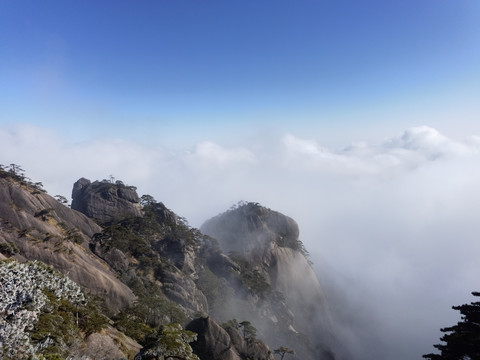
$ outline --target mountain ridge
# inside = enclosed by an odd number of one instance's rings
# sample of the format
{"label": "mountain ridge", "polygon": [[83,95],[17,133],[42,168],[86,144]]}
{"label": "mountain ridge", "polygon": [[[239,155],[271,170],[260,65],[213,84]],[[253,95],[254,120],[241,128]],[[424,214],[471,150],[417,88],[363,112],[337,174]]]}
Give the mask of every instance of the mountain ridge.
{"label": "mountain ridge", "polygon": [[[2,169],[0,175],[1,258],[14,258],[20,261],[39,260],[52,266],[101,299],[107,308],[105,313],[116,329],[146,346],[148,337],[169,323],[178,322],[188,325],[193,319],[210,319],[204,330],[236,318],[247,320],[258,329],[258,337],[266,340],[271,347],[290,346],[304,359],[332,359],[334,355],[327,344],[331,335],[322,320],[308,327],[305,323],[307,317],[301,314],[286,282],[289,272],[288,267],[296,268],[302,262],[302,273],[312,271],[298,237],[298,225],[290,218],[254,203],[247,203],[226,215],[238,214],[239,209],[259,212],[261,216],[248,219],[255,234],[263,237],[263,255],[259,258],[246,256],[248,252],[226,253],[224,240],[214,238],[214,234],[189,227],[183,219],[150,196],[145,197],[142,205],[134,187],[129,187],[120,182],[79,180],[74,185],[72,206],[90,215],[69,208],[42,191],[22,180],[22,176]],[[271,348],[262,345],[253,357],[269,359],[273,357]],[[250,356],[240,346],[235,351],[240,358]],[[216,344],[212,343],[200,345],[215,354]],[[248,245],[252,231],[243,231],[243,241]],[[309,335],[313,328],[317,331],[315,340]],[[320,301],[314,308],[314,312],[323,308]],[[197,334],[203,341],[210,337]],[[318,341],[318,331],[324,338]],[[298,277],[292,275],[290,283]],[[305,291],[297,288],[292,292]],[[317,281],[314,287],[320,289]],[[96,271],[92,278],[92,268]],[[242,232],[235,232],[241,237]]]}

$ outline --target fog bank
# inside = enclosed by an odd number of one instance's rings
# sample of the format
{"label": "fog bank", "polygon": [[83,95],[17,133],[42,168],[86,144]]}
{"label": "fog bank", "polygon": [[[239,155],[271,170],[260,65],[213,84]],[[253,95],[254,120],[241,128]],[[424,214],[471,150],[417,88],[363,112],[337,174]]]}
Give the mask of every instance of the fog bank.
{"label": "fog bank", "polygon": [[430,127],[414,127],[374,143],[352,142],[360,139],[346,139],[343,147],[335,149],[325,147],[314,138],[303,138],[291,133],[274,135],[233,147],[205,140],[181,151],[109,138],[76,144],[66,143],[60,134],[29,126],[18,125],[0,129],[1,164],[19,163],[34,181],[41,181],[51,195],[59,194],[70,198],[72,185],[78,178],[103,179],[112,175],[128,184],[137,186],[139,194],[150,194],[197,227],[206,219],[219,213],[241,200],[258,202],[295,219],[300,227],[300,237],[309,251],[316,270],[325,289],[341,333],[358,358],[414,359],[432,351],[440,336],[439,328],[451,325],[458,320],[458,314],[450,306],[471,301],[470,291],[478,290],[480,223],[477,218],[480,201],[480,138],[452,139]]}

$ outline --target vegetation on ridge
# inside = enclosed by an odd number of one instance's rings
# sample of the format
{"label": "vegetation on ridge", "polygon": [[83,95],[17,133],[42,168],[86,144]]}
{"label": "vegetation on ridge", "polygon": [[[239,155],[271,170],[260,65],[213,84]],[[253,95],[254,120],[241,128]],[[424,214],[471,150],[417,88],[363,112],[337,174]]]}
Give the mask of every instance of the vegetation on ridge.
{"label": "vegetation on ridge", "polygon": [[25,170],[21,166],[16,164],[4,165],[0,164],[0,178],[9,179],[19,183],[24,186],[30,191],[34,193],[45,193],[42,182],[34,182],[29,178],[25,176]]}
{"label": "vegetation on ridge", "polygon": [[[248,219],[253,224],[260,224],[264,221],[268,223],[272,218],[272,214],[274,219],[279,213],[261,205],[256,202],[250,202],[241,200],[224,213],[218,216],[228,217],[228,215],[236,212],[240,214],[242,219]],[[279,247],[283,247],[298,251],[307,259],[310,264],[312,264],[310,260],[310,255],[301,240],[289,233],[289,225],[286,226],[282,225],[278,226],[275,224],[271,224],[275,229],[275,242]],[[292,223],[296,223],[291,219],[290,219]],[[264,230],[260,228],[256,230]]]}

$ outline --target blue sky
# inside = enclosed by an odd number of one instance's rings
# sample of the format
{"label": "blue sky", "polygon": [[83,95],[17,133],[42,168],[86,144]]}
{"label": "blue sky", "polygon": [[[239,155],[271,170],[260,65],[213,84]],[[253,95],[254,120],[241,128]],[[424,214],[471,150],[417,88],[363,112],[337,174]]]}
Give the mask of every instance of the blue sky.
{"label": "blue sky", "polygon": [[0,119],[1,123],[23,122],[56,128],[78,140],[106,134],[116,137],[145,138],[144,133],[167,134],[181,143],[182,138],[221,137],[230,132],[248,132],[262,125],[308,133],[314,129],[320,133],[330,130],[390,128],[398,130],[415,125],[437,125],[447,127],[453,116],[461,117],[467,126],[473,127],[480,114],[477,102],[480,92],[480,6],[478,1],[322,1],[318,0],[284,1],[18,1],[4,0],[0,4]]}
{"label": "blue sky", "polygon": [[[414,359],[434,350],[442,327],[452,326],[458,317],[449,307],[468,302],[470,291],[478,290],[480,213],[480,4],[478,0],[353,1],[341,0],[267,0],[45,1],[0,0],[0,164],[19,163],[34,181],[41,181],[50,194],[70,197],[73,183],[81,177],[100,180],[112,176],[138,188],[139,195],[150,194],[196,226],[241,200],[254,201],[293,217],[300,225],[301,237],[323,282],[337,285],[341,316],[332,315],[341,328],[342,320],[348,324],[341,332],[354,355],[348,359]],[[358,318],[346,316],[350,308]]]}

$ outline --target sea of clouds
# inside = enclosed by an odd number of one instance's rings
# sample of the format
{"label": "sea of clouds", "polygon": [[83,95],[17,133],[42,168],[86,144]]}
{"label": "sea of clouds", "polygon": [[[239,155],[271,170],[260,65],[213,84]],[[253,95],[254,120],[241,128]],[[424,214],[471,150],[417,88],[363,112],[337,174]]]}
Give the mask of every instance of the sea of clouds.
{"label": "sea of clouds", "polygon": [[106,137],[80,143],[70,143],[59,133],[27,125],[12,125],[0,129],[0,164],[20,164],[35,182],[40,181],[51,195],[70,196],[72,184],[82,176],[93,180],[114,177],[138,188],[139,195],[150,194],[197,227],[205,220],[225,210],[240,200],[254,201],[292,217],[299,223],[302,239],[308,249],[330,305],[337,330],[355,359],[414,359],[434,350],[432,345],[439,341],[441,327],[453,325],[460,317],[450,306],[473,301],[470,291],[479,291],[480,254],[480,137],[472,136],[466,139],[453,139],[431,127],[415,127],[377,142],[346,142],[345,146],[333,149],[322,146],[315,138],[301,138],[292,133],[268,136],[236,146],[206,140],[178,151],[161,146]]}

